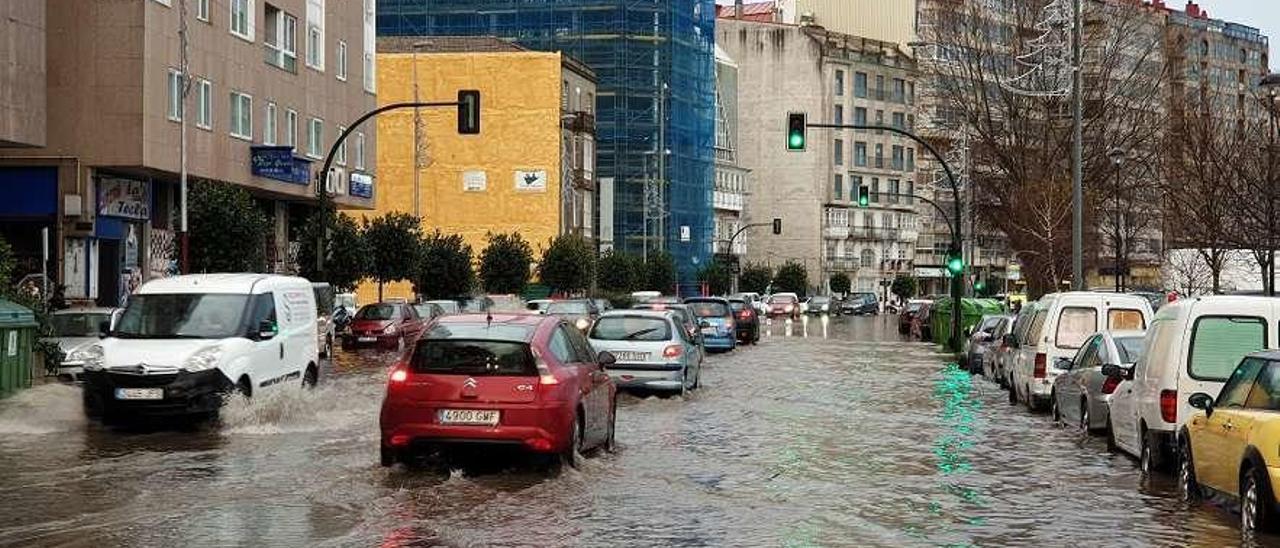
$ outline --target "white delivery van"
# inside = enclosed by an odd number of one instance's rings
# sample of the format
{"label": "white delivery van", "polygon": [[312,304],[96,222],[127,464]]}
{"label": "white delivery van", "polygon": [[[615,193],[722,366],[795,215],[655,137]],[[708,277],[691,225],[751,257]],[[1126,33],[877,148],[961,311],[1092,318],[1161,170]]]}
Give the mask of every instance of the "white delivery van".
{"label": "white delivery van", "polygon": [[1067,292],[1045,295],[1036,303],[1035,312],[1026,331],[1018,340],[1012,379],[1012,389],[1018,401],[1024,402],[1032,410],[1044,409],[1051,400],[1054,381],[1063,371],[1057,367],[1059,358],[1073,358],[1079,349],[1090,336],[1100,331],[1144,331],[1150,323],[1153,315],[1149,302],[1145,298],[1133,295],[1097,292]]}
{"label": "white delivery van", "polygon": [[311,283],[303,278],[258,274],[209,274],[172,277],[147,282],[133,296],[113,329],[99,343],[84,351],[84,403],[87,414],[106,420],[154,416],[215,415],[233,389],[248,397],[270,390],[315,386],[319,376],[318,339],[315,297]]}
{"label": "white delivery van", "polygon": [[1280,326],[1280,299],[1265,297],[1210,296],[1183,300],[1161,307],[1146,334],[1144,356],[1128,371],[1108,371],[1124,378],[1111,397],[1109,440],[1115,447],[1138,457],[1144,470],[1150,471],[1169,462],[1176,441],[1175,436],[1193,410],[1188,403],[1189,396],[1200,391],[1216,398],[1226,380],[1246,354],[1260,350],[1279,347],[1277,337]]}

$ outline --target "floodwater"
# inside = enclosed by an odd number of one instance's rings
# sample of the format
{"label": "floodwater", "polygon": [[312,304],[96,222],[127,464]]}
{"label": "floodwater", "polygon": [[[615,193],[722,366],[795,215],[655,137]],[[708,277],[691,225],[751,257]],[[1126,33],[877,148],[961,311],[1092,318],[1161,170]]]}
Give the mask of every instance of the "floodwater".
{"label": "floodwater", "polygon": [[105,428],[82,417],[77,387],[41,385],[0,403],[0,546],[572,546],[1220,546],[1240,544],[1237,517],[1218,506],[1180,504],[1170,477],[1142,478],[1131,459],[1105,451],[1105,443],[1011,406],[996,385],[951,368],[930,345],[902,341],[889,318],[819,319],[769,326],[761,345],[711,357],[703,375],[704,388],[683,399],[625,396],[619,405],[617,453],[589,458],[581,469],[545,470],[508,459],[458,470],[383,469],[378,463],[377,419],[387,355],[344,354],[328,367],[318,390],[231,402],[220,423],[158,431]]}

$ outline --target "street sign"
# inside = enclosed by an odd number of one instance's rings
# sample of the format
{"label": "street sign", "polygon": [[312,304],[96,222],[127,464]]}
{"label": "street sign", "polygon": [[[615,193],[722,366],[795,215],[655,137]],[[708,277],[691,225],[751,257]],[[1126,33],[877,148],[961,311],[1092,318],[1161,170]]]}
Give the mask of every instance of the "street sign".
{"label": "street sign", "polygon": [[680,242],[687,242],[691,241],[691,228],[685,224],[680,227]]}

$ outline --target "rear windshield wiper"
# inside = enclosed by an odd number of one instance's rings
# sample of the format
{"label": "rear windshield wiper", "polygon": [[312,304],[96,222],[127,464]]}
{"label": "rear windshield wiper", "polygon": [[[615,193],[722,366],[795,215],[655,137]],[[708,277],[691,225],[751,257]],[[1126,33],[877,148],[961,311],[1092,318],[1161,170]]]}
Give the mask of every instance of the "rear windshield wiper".
{"label": "rear windshield wiper", "polygon": [[623,340],[632,340],[638,337],[657,331],[658,328],[647,328],[634,332],[630,333],[623,337]]}

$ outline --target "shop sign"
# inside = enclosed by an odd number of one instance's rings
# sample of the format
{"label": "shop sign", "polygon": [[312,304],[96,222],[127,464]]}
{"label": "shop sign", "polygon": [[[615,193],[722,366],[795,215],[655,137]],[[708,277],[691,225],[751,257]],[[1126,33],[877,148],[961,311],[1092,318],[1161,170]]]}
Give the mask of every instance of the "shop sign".
{"label": "shop sign", "polygon": [[546,192],[547,188],[547,171],[543,170],[531,171],[518,171],[514,171],[514,186],[515,190],[525,192]]}
{"label": "shop sign", "polygon": [[310,172],[310,161],[295,157],[291,146],[252,146],[250,158],[251,164],[251,171],[253,175],[289,183],[305,185],[309,184]]}
{"label": "shop sign", "polygon": [[143,220],[150,219],[150,182],[107,177],[98,178],[97,186],[98,192],[98,214],[104,216]]}
{"label": "shop sign", "polygon": [[349,184],[348,193],[350,196],[362,198],[372,198],[374,184],[372,176],[364,173],[358,173],[352,172],[349,177]]}

